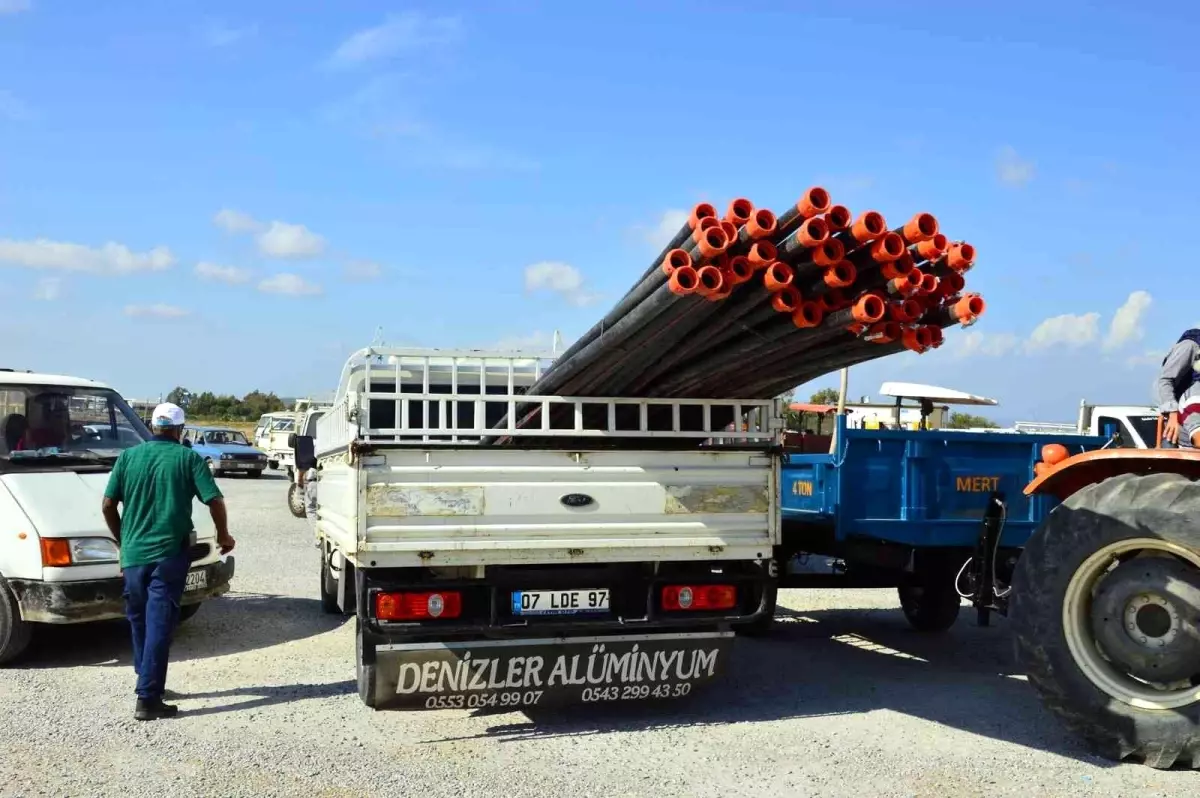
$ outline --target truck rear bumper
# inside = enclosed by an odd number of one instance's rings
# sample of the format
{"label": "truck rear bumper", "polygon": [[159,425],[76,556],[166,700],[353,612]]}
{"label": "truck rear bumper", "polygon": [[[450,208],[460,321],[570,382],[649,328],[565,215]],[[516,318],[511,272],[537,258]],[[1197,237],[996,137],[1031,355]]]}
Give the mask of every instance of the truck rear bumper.
{"label": "truck rear bumper", "polygon": [[[56,624],[68,624],[125,618],[124,591],[124,580],[118,577],[100,580],[49,582],[37,580],[10,580],[10,585],[17,599],[23,619],[28,622]],[[235,558],[231,556],[205,566],[193,566],[188,573],[205,573],[204,587],[184,592],[181,604],[190,605],[221,595],[228,591],[235,569]]]}
{"label": "truck rear bumper", "polygon": [[448,643],[404,643],[375,646],[373,666],[367,668],[360,686],[367,704],[377,709],[516,709],[573,703],[615,703],[632,701],[680,699],[720,676],[726,664],[734,635],[730,632],[667,633],[663,634],[551,637],[517,640],[482,640]]}

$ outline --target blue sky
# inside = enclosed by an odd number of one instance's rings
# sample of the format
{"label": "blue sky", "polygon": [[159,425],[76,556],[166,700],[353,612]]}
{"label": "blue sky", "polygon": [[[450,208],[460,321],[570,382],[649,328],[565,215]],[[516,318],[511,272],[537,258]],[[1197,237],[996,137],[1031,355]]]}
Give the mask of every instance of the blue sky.
{"label": "blue sky", "polygon": [[1000,398],[997,418],[1072,419],[1078,400],[1147,402],[1157,356],[1199,317],[1191,223],[1197,216],[1197,64],[1192,49],[1200,12],[1179,4],[1167,19],[1150,4],[1086,3],[757,3],[746,13],[716,2],[494,3],[308,2],[68,2],[64,0],[0,0],[0,270],[8,306],[0,318],[6,366],[94,376],[133,396],[153,396],[174,386],[239,392],[259,388],[290,394],[333,391],[342,358],[383,329],[387,342],[442,347],[547,342],[556,328],[568,339],[584,330],[640,275],[682,208],[739,195],[782,209],[810,184],[824,185],[853,210],[878,209],[897,223],[919,209],[936,213],[945,232],[979,247],[968,288],[984,293],[990,310],[971,331],[952,330],[946,346],[930,355],[893,357],[853,371],[851,394],[871,395],[885,378],[933,382]]}

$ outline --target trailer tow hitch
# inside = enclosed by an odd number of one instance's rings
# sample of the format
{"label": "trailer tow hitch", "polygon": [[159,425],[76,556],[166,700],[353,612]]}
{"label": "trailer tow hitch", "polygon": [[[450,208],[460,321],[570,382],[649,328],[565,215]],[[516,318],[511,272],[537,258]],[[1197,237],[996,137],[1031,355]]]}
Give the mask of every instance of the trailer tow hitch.
{"label": "trailer tow hitch", "polygon": [[963,566],[956,579],[956,589],[963,598],[969,599],[976,611],[979,626],[986,627],[990,625],[990,615],[993,610],[1007,615],[1010,586],[998,581],[996,572],[1000,541],[1006,517],[1006,506],[1003,492],[995,491],[990,494],[973,555]]}

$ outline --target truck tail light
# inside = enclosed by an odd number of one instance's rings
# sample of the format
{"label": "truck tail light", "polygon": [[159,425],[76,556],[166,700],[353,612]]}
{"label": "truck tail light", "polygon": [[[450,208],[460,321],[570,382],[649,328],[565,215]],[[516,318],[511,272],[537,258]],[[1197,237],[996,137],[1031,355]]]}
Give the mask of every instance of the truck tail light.
{"label": "truck tail light", "polygon": [[375,618],[384,621],[408,621],[458,618],[461,614],[462,606],[460,591],[439,591],[437,592],[382,592],[375,595]]}
{"label": "truck tail light", "polygon": [[66,567],[72,565],[70,540],[64,539],[42,538],[40,542],[42,562],[44,567]]}
{"label": "truck tail light", "polygon": [[670,585],[662,587],[662,608],[668,611],[706,611],[731,609],[736,605],[737,591],[733,585],[713,584],[702,584],[700,585]]}

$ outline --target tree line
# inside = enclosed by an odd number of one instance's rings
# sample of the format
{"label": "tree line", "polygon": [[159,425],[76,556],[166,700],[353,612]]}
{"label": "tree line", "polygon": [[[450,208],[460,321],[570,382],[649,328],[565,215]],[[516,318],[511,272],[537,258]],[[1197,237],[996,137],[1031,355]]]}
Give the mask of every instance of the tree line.
{"label": "tree line", "polygon": [[176,386],[166,397],[166,401],[179,405],[189,416],[200,419],[227,421],[255,421],[263,414],[285,410],[287,407],[283,400],[273,392],[267,393],[257,390],[252,391],[239,398],[231,394],[215,394],[209,391],[195,393],[181,386]]}

